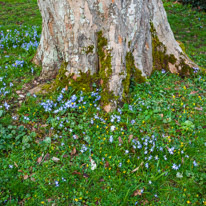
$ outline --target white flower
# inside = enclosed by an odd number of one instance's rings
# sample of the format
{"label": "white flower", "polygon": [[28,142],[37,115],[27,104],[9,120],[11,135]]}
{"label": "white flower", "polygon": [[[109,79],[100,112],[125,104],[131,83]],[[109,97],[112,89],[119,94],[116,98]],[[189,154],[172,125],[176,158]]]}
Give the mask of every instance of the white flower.
{"label": "white flower", "polygon": [[92,158],[91,160],[91,170],[95,170],[97,166],[94,160]]}
{"label": "white flower", "polygon": [[155,157],[155,160],[158,160],[159,159],[157,154]]}
{"label": "white flower", "polygon": [[66,178],[65,180],[62,176],[62,181],[65,182],[66,180]]}
{"label": "white flower", "polygon": [[179,172],[177,172],[176,177],[179,178],[183,178],[183,174]]}
{"label": "white flower", "polygon": [[115,126],[111,126],[111,131],[114,131],[115,130]]}

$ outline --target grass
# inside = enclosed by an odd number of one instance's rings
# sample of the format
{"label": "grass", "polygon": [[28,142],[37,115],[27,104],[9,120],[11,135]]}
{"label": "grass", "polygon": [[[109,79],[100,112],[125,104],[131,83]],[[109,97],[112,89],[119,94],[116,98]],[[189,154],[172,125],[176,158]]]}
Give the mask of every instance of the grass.
{"label": "grass", "polygon": [[10,28],[17,27],[18,29],[18,26],[23,24],[28,25],[41,25],[41,18],[40,13],[38,9],[37,2],[36,0],[5,0],[7,1],[0,1],[0,7],[1,11],[0,18],[0,25],[6,26],[8,29]]}
{"label": "grass", "polygon": [[177,40],[183,43],[185,48],[186,52],[190,58],[194,61],[200,66],[206,68],[206,37],[205,39],[206,33],[206,23],[205,12],[198,12],[191,7],[187,6],[184,6],[176,1],[168,1],[164,0],[164,5],[167,12],[169,22]]}
{"label": "grass", "polygon": [[[205,140],[206,84],[204,72],[200,71],[188,78],[182,79],[177,75],[166,73],[156,72],[148,79],[146,83],[132,86],[130,100],[111,114],[104,113],[100,107],[99,90],[87,94],[83,87],[81,92],[74,91],[71,87],[60,88],[54,93],[31,95],[29,91],[40,74],[41,69],[31,63],[32,57],[35,53],[41,30],[40,16],[35,1],[22,0],[18,1],[0,1],[1,11],[0,20],[1,24],[0,31],[0,128],[0,205],[7,205],[148,205],[206,205],[205,188],[206,177],[205,152]],[[205,41],[203,37],[206,31],[204,13],[199,13],[187,7],[169,2],[165,2],[168,17],[177,39],[184,43],[188,54],[200,66],[205,67]],[[197,22],[202,28],[198,29]]]}

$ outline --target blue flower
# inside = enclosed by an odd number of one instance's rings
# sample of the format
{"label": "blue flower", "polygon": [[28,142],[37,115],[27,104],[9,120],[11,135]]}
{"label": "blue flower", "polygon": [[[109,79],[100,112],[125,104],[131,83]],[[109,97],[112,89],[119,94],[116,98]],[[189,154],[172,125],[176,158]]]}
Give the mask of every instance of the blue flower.
{"label": "blue flower", "polygon": [[109,142],[112,143],[113,141],[113,136],[111,135],[109,139]]}
{"label": "blue flower", "polygon": [[193,164],[195,167],[199,165],[197,163],[194,159]]}
{"label": "blue flower", "polygon": [[172,166],[172,169],[177,170],[179,169],[180,165],[179,166],[174,163]]}
{"label": "blue flower", "polygon": [[162,74],[166,73],[166,72],[163,68],[161,72],[162,72]]}
{"label": "blue flower", "polygon": [[131,121],[132,126],[135,122],[135,120],[131,120]]}
{"label": "blue flower", "polygon": [[56,181],[55,182],[56,187],[59,187],[59,183],[60,182]]}
{"label": "blue flower", "polygon": [[10,106],[11,105],[6,104],[8,103],[6,101],[4,104],[5,109],[8,110]]}

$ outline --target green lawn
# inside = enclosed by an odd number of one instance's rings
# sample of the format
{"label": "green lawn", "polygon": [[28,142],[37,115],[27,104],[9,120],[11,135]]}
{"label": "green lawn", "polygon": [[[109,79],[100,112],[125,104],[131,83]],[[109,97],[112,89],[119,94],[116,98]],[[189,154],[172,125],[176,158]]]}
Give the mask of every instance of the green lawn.
{"label": "green lawn", "polygon": [[[0,133],[0,205],[86,205],[90,206],[97,205],[153,205],[181,206],[186,205],[206,205],[205,187],[206,177],[206,155],[205,151],[206,143],[205,137],[206,133],[206,106],[206,80],[204,71],[199,71],[186,78],[182,78],[177,75],[156,71],[145,83],[131,86],[128,102],[114,112],[108,114],[101,110],[99,96],[101,89],[93,88],[94,92],[86,92],[84,88],[80,91],[75,91],[72,87],[59,88],[54,92],[49,92],[45,94],[31,95],[29,91],[38,79],[41,69],[30,62],[36,51],[41,33],[41,18],[35,0],[0,0]],[[206,36],[206,18],[205,13],[195,11],[188,7],[164,1],[170,23],[177,40],[183,42],[187,53],[200,67],[206,67],[206,44],[204,36]]]}
{"label": "green lawn", "polygon": [[177,40],[183,43],[185,47],[186,52],[192,60],[194,60],[198,65],[203,67],[206,68],[206,19],[205,17],[206,13],[204,12],[198,12],[188,6],[182,6],[181,4],[168,1],[164,0],[165,9],[166,9],[168,17],[169,22]]}

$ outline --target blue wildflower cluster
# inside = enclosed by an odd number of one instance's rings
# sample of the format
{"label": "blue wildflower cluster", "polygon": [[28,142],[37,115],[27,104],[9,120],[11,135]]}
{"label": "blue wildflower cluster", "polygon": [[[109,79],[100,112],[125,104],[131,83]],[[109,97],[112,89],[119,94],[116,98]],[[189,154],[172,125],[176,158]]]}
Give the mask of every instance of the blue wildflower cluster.
{"label": "blue wildflower cluster", "polygon": [[23,67],[25,62],[23,61],[25,60],[16,60],[14,64],[11,65],[14,67]]}
{"label": "blue wildflower cluster", "polygon": [[8,49],[12,49],[21,48],[27,51],[32,50],[32,51],[38,47],[39,43],[40,35],[38,35],[37,31],[38,27],[36,26],[31,27],[21,26],[19,30],[15,29],[16,30],[7,30],[6,32],[2,31],[0,31],[0,47],[2,50],[6,48],[8,51]]}
{"label": "blue wildflower cluster", "polygon": [[[75,109],[79,107],[79,106],[86,105],[88,101],[84,101],[84,98],[82,90],[79,96],[75,95],[75,94],[71,96],[69,100],[68,101],[66,91],[67,90],[63,89],[62,90],[55,101],[49,100],[43,101],[45,102],[40,103],[41,106],[43,106],[44,110],[47,112],[60,113],[58,112],[66,111],[69,109]],[[96,104],[101,98],[101,97],[98,92],[92,92],[91,95],[91,97],[95,98],[93,101],[95,108],[96,106],[99,110],[101,109],[97,107],[98,105]],[[65,93],[65,97],[64,95]]]}
{"label": "blue wildflower cluster", "polygon": [[199,73],[197,72],[201,70],[197,67],[193,67],[193,72],[195,73]]}

